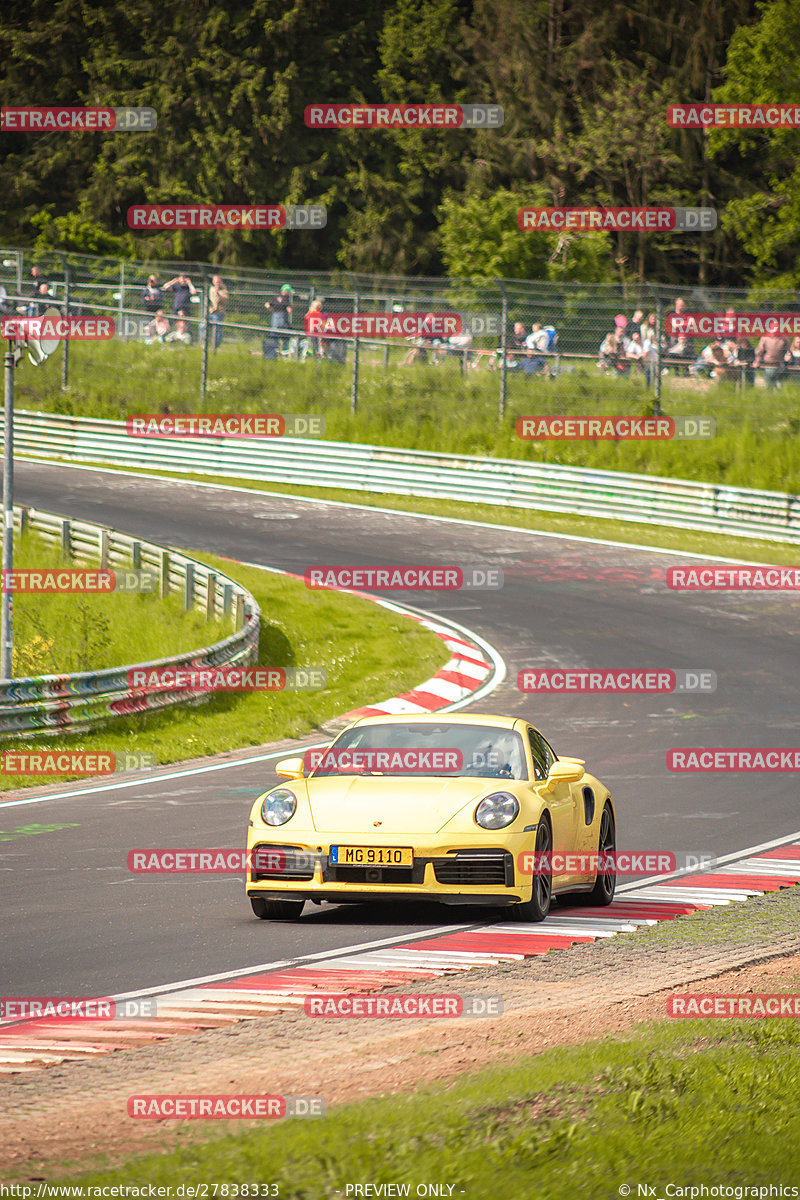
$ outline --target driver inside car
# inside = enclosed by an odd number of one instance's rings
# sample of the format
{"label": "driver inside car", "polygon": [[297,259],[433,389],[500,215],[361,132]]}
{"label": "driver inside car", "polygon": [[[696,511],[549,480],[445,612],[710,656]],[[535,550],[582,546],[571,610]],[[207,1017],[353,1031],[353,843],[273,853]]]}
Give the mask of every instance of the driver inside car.
{"label": "driver inside car", "polygon": [[467,765],[467,772],[474,772],[483,776],[516,779],[522,779],[522,765],[518,739],[512,735],[508,735],[500,731],[495,739],[483,741],[473,753],[472,762]]}

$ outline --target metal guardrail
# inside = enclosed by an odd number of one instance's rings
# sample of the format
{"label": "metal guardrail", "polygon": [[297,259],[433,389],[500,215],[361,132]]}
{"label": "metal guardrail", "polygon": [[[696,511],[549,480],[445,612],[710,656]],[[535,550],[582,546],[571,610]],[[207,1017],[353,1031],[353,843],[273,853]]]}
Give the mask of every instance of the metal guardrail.
{"label": "metal guardrail", "polygon": [[99,562],[100,570],[153,570],[157,575],[161,595],[182,589],[185,610],[198,606],[208,618],[232,619],[235,632],[216,644],[155,661],[80,673],[22,678],[0,683],[0,737],[54,734],[66,729],[74,733],[119,717],[166,708],[174,705],[199,703],[208,693],[165,681],[143,692],[129,685],[129,672],[135,669],[197,671],[216,667],[248,665],[257,658],[260,626],[260,609],[254,597],[236,581],[179,552],[104,527],[20,506],[15,508],[15,522],[21,531],[30,530],[60,545],[65,557],[77,561]]}
{"label": "metal guardrail", "polygon": [[15,449],[18,454],[172,471],[404,495],[412,495],[581,515],[796,543],[800,541],[800,498],[786,493],[728,487],[706,483],[505,459],[493,459],[304,439],[166,438],[137,438],[127,435],[124,422],[17,410],[14,427]]}

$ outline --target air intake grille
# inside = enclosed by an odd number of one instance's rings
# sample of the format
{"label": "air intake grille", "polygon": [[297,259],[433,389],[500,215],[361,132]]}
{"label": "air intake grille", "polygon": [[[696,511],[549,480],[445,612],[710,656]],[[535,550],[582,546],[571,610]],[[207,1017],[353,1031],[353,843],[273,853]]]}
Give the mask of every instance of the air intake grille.
{"label": "air intake grille", "polygon": [[436,881],[446,885],[483,886],[513,886],[513,857],[507,852],[500,849],[478,849],[459,851],[444,858],[432,859]]}

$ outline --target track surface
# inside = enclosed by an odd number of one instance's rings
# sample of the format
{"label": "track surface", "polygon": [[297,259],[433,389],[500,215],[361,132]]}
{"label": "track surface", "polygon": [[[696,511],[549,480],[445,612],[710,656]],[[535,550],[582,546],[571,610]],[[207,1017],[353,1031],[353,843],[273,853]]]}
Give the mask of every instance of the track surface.
{"label": "track surface", "polygon": [[[466,593],[393,593],[391,597],[461,622],[493,644],[508,663],[508,679],[477,709],[525,716],[540,726],[561,754],[578,754],[613,791],[619,812],[619,847],[721,855],[792,832],[798,827],[798,790],[791,774],[672,775],[665,768],[666,751],[677,746],[792,746],[796,741],[800,600],[790,594],[676,593],[665,588],[664,571],[682,556],[554,538],[530,533],[105,472],[21,462],[16,465],[16,502],[111,526],[178,547],[212,552],[301,574],[310,566],[324,564],[487,564],[503,568],[503,590]],[[4,809],[0,823],[5,832],[30,823],[75,823],[75,827],[16,839],[0,844],[0,902],[4,916],[0,978],[3,995],[88,995],[113,994],[416,933],[453,921],[485,923],[485,913],[426,906],[312,908],[299,924],[266,924],[253,919],[238,876],[130,876],[125,865],[127,849],[139,846],[239,846],[252,799],[276,780],[269,761],[171,778],[169,767],[138,785]],[[691,696],[525,696],[515,687],[519,669],[529,667],[710,668],[719,676],[716,694]],[[61,791],[86,791],[77,783]]]}

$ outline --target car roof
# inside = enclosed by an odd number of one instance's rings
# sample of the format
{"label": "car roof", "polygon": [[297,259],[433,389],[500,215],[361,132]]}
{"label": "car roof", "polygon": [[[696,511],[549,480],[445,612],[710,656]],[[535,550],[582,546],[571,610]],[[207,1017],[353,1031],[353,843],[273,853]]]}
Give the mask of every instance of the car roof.
{"label": "car roof", "polygon": [[393,714],[381,716],[368,716],[359,719],[352,724],[360,726],[370,725],[413,724],[440,724],[444,722],[468,725],[494,726],[500,728],[513,729],[516,725],[529,723],[522,718],[492,714],[466,713],[445,713],[427,714]]}

